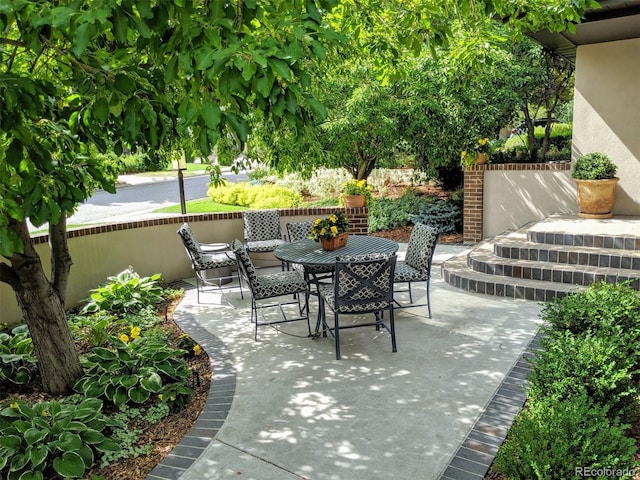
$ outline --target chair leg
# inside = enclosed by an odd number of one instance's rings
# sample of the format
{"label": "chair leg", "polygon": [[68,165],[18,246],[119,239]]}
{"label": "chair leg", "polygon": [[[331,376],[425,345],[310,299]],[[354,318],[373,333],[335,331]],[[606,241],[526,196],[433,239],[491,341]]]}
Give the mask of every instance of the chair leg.
{"label": "chair leg", "polygon": [[196,278],[197,296],[197,303],[200,304],[200,287],[201,289],[200,283],[200,279],[199,274],[200,273],[196,272]]}
{"label": "chair leg", "polygon": [[430,282],[428,279],[426,283],[427,304],[429,318],[431,319],[432,317],[430,302]]}
{"label": "chair leg", "polygon": [[334,331],[335,343],[336,355],[336,359],[339,360],[341,359],[340,349],[339,330],[339,316],[337,312],[334,312]]}
{"label": "chair leg", "polygon": [[394,312],[393,306],[391,306],[389,313],[389,324],[392,343],[392,352],[397,352],[396,339],[395,333]]}
{"label": "chair leg", "polygon": [[305,301],[306,317],[308,326],[309,336],[313,336],[311,331],[309,313],[310,313],[309,306],[309,293],[307,290],[305,293]]}

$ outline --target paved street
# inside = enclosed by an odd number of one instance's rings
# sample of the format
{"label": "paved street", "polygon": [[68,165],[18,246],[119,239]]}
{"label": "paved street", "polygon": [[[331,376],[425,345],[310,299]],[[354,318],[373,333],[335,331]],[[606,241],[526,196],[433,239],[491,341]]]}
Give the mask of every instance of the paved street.
{"label": "paved street", "polygon": [[[180,203],[178,178],[177,174],[173,177],[145,177],[137,175],[124,175],[119,177],[119,183],[115,195],[98,189],[87,201],[79,205],[76,211],[67,221],[70,226],[92,223],[112,222],[143,219],[156,209]],[[205,197],[210,179],[208,175],[184,177],[185,199],[188,201]],[[243,172],[237,175],[230,172],[223,172],[223,177],[232,182],[248,180],[247,174]],[[37,228],[30,225],[30,231],[41,230],[47,226]]]}

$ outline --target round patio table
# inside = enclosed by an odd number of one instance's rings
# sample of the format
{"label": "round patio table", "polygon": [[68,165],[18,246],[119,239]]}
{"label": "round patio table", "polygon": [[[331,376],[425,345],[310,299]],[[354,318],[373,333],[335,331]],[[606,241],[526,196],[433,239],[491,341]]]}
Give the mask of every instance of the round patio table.
{"label": "round patio table", "polygon": [[345,246],[333,251],[323,251],[320,243],[310,239],[305,239],[280,245],[273,252],[275,257],[284,262],[300,264],[306,266],[327,266],[335,264],[338,257],[371,254],[376,253],[389,254],[394,253],[398,250],[399,246],[397,242],[383,238],[363,235],[350,235]]}

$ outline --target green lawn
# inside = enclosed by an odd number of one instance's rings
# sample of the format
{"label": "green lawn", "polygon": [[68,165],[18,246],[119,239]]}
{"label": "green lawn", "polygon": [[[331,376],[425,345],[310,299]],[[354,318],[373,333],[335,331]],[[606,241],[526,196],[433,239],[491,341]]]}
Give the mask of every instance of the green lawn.
{"label": "green lawn", "polygon": [[[186,202],[186,210],[188,214],[206,213],[229,212],[247,210],[247,207],[223,204],[212,202],[209,197]],[[181,213],[181,208],[179,203],[168,207],[164,207],[153,211],[153,213]]]}

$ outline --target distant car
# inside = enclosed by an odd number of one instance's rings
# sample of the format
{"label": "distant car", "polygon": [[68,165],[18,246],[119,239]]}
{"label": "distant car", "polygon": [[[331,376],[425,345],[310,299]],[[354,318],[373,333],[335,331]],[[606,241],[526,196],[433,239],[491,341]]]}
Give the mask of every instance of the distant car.
{"label": "distant car", "polygon": [[[526,134],[527,130],[526,122],[521,121],[513,128],[511,132],[511,136],[518,135]],[[547,121],[546,117],[533,120],[534,127],[539,126],[545,126]],[[550,123],[558,123],[559,121],[558,119],[552,118]]]}

